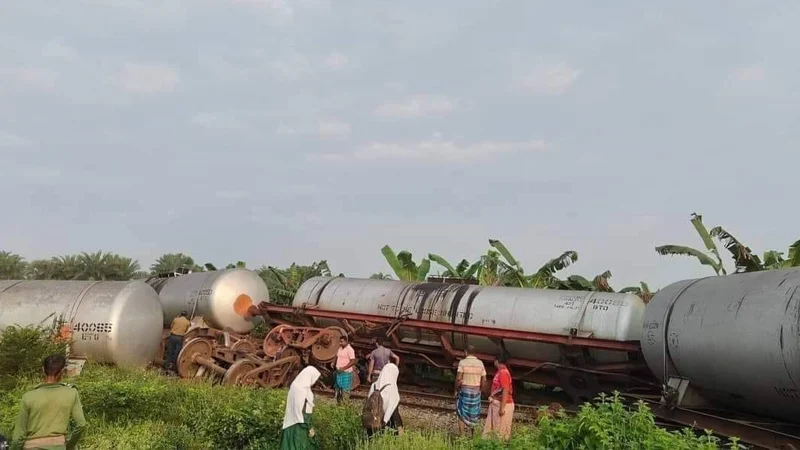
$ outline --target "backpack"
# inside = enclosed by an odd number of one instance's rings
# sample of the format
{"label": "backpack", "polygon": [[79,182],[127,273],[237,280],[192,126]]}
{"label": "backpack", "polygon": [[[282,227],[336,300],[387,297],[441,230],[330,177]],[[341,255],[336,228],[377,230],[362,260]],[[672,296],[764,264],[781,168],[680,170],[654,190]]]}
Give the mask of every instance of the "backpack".
{"label": "backpack", "polygon": [[371,395],[367,399],[364,403],[362,411],[362,426],[366,429],[374,431],[382,428],[383,424],[383,403],[381,391],[390,385],[386,385],[380,389],[375,389]]}

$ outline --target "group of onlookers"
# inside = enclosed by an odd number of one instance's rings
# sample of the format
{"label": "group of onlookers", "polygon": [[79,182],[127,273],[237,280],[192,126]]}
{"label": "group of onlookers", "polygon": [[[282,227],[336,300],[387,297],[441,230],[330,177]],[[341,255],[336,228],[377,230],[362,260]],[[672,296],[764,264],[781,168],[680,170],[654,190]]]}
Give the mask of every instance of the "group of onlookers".
{"label": "group of onlookers", "polygon": [[[483,362],[475,356],[475,349],[470,346],[465,350],[466,356],[459,362],[455,384],[456,410],[461,433],[472,435],[480,420],[482,396],[488,386],[488,409],[483,431],[484,438],[494,434],[504,440],[510,438],[514,409],[512,378],[506,363],[508,358],[503,354],[494,361],[496,371],[491,383],[487,383],[487,374]],[[362,424],[368,437],[383,429],[403,434],[403,422],[399,412],[400,396],[397,384],[400,358],[379,341],[373,340],[375,348],[368,357],[367,382],[372,382],[362,412]],[[318,439],[312,423],[312,414],[314,406],[314,397],[311,388],[321,377],[320,371],[311,365],[302,370],[290,387],[284,419],[280,450],[301,450],[318,448]],[[332,365],[335,369],[334,378],[334,389],[337,402],[341,403],[347,400],[357,373],[355,368],[357,361],[355,354],[346,337],[342,337],[336,359]]]}
{"label": "group of onlookers", "polygon": [[[487,374],[483,362],[475,356],[475,348],[469,345],[465,352],[467,356],[459,362],[455,384],[456,408],[461,433],[472,433],[480,418],[482,393],[486,391],[487,383]],[[483,432],[484,437],[496,432],[500,438],[505,440],[510,437],[514,408],[512,378],[507,365],[507,357],[504,353],[494,360],[496,372],[489,387],[488,396],[489,405]]]}

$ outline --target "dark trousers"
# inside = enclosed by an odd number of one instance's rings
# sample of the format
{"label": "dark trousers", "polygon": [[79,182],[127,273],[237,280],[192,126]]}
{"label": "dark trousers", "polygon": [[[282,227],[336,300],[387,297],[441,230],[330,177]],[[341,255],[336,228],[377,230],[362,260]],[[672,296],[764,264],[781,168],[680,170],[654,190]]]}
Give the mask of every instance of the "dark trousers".
{"label": "dark trousers", "polygon": [[164,365],[165,370],[173,370],[177,371],[177,359],[180,352],[182,348],[183,342],[183,337],[178,335],[170,334],[167,341],[166,350],[166,356],[165,360]]}

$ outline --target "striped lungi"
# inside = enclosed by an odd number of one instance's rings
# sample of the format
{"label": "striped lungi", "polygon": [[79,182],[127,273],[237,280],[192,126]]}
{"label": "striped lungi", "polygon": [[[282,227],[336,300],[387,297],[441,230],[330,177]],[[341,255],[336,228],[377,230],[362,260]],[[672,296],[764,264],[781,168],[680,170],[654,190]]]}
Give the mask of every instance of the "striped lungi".
{"label": "striped lungi", "polygon": [[346,392],[349,392],[352,388],[352,372],[346,371],[337,371],[335,380],[336,382],[336,389]]}
{"label": "striped lungi", "polygon": [[476,426],[480,417],[481,405],[481,392],[479,387],[472,387],[462,386],[457,398],[456,413],[460,420],[468,426]]}

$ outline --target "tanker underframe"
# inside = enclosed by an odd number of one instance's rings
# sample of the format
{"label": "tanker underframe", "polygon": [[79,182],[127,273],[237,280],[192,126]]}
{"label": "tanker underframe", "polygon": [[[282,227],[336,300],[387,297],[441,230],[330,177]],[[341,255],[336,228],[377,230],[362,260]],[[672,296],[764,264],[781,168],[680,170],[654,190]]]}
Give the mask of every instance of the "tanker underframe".
{"label": "tanker underframe", "polygon": [[[382,338],[400,356],[402,364],[419,365],[453,372],[464,353],[452,345],[453,333],[485,337],[495,343],[499,351],[505,351],[504,339],[559,345],[561,361],[539,361],[517,356],[508,360],[516,385],[526,382],[562,389],[567,403],[574,405],[593,399],[601,392],[619,391],[624,400],[632,404],[641,400],[662,420],[701,430],[712,429],[716,435],[728,438],[733,437],[756,448],[800,450],[800,429],[797,425],[778,422],[723,409],[698,408],[678,403],[674,390],[661,384],[646,367],[639,343],[598,339],[579,335],[575,329],[568,336],[419,320],[405,316],[395,317],[325,310],[314,307],[281,306],[263,302],[248,309],[250,317],[261,316],[270,328],[262,342],[250,336],[209,328],[195,328],[188,333],[178,361],[177,373],[184,378],[216,376],[225,384],[286,387],[304,365],[314,365],[322,372],[324,381],[331,372],[341,336],[347,335],[358,356],[363,358],[372,350],[371,339]],[[416,328],[438,335],[441,341],[436,344],[406,343],[399,338],[397,330],[401,327]],[[629,361],[601,364],[593,363],[589,354],[591,349],[626,353]],[[477,353],[477,357],[483,361],[490,376],[494,373],[494,354]],[[339,326],[321,327],[318,320],[338,322]],[[358,386],[359,377],[355,377],[353,389]]]}

